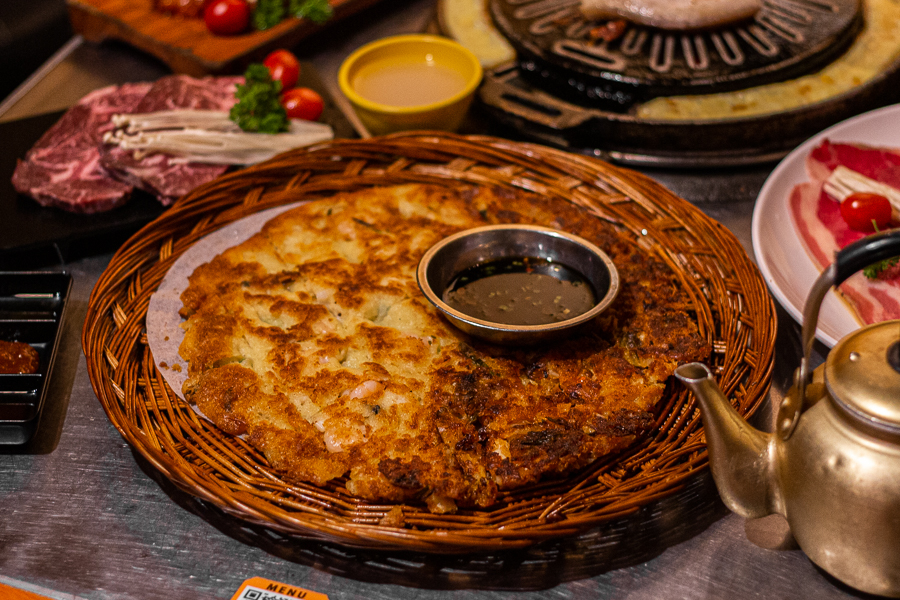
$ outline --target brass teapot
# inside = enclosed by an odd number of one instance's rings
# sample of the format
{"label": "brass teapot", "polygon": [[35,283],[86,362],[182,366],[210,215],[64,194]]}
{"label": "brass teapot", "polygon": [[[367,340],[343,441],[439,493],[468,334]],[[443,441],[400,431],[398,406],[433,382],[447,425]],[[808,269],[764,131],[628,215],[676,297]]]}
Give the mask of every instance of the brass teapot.
{"label": "brass teapot", "polygon": [[723,395],[708,368],[700,362],[679,366],[675,374],[699,399],[714,481],[725,504],[734,512],[750,519],[776,513],[784,515],[800,548],[818,566],[841,581],[861,591],[900,598],[900,320],[871,325],[852,332],[839,341],[829,353],[825,362],[811,373],[809,363],[821,303],[830,288],[866,266],[900,254],[900,230],[869,236],[839,251],[834,262],[815,282],[804,307],[802,338],[804,354],[790,390],[779,407],[773,434],[761,433],[742,419]]}

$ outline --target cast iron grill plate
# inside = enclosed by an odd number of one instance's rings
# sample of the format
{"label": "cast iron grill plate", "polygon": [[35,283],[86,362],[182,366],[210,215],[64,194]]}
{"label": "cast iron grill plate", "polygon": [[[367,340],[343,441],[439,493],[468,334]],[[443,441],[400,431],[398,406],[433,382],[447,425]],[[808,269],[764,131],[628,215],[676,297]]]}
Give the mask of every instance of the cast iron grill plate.
{"label": "cast iron grill plate", "polygon": [[851,44],[862,25],[861,0],[765,0],[763,7],[751,20],[716,29],[686,32],[667,31],[628,23],[621,36],[609,42],[595,39],[590,33],[600,23],[586,20],[579,11],[580,0],[490,0],[491,13],[498,28],[517,50],[521,75],[535,86],[582,105],[624,110],[634,103],[662,95],[680,95],[734,90],[792,78],[816,70],[834,59]]}
{"label": "cast iron grill plate", "polygon": [[26,443],[34,434],[45,400],[61,332],[61,326],[64,310],[72,282],[71,276],[63,272],[0,272],[0,340],[26,343],[37,350],[40,362],[38,372],[34,374],[0,374],[0,445],[17,445]]}

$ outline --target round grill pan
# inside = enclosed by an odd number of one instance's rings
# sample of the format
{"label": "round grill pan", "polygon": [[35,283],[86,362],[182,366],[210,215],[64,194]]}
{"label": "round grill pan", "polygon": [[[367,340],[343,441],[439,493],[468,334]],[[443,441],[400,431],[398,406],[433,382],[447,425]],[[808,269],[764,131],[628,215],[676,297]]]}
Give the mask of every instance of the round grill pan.
{"label": "round grill pan", "polygon": [[627,23],[614,39],[606,40],[593,34],[600,23],[586,20],[579,11],[580,0],[490,0],[491,14],[499,30],[517,50],[521,75],[533,85],[575,103],[612,110],[623,110],[635,102],[661,95],[682,95],[739,89],[791,78],[812,71],[833,60],[849,46],[862,26],[861,0],[767,0],[753,19],[710,30],[682,32],[668,31]]}

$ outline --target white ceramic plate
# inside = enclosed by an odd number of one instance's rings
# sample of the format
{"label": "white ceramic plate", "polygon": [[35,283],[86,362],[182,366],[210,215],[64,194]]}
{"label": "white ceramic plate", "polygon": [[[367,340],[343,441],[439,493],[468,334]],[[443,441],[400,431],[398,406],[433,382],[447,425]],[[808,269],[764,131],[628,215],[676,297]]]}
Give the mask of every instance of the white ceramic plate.
{"label": "white ceramic plate", "polygon": [[[788,205],[788,198],[793,187],[808,180],[804,166],[809,152],[825,138],[833,141],[859,143],[870,145],[896,147],[900,146],[900,105],[894,105],[862,114],[832,126],[806,141],[782,160],[765,182],[755,204],[752,222],[752,242],[755,258],[769,288],[777,300],[798,322],[802,322],[802,311],[808,293],[819,272],[796,233]],[[860,323],[842,300],[833,292],[826,297],[820,312],[816,337],[830,348],[844,336],[860,327]]]}

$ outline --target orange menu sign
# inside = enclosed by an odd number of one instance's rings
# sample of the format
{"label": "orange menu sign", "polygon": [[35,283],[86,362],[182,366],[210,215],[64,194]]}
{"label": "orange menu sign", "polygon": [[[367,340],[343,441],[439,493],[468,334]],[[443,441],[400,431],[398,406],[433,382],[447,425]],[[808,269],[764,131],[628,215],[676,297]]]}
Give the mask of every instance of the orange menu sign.
{"label": "orange menu sign", "polygon": [[258,577],[254,577],[243,582],[231,600],[329,600],[326,595],[290,585]]}
{"label": "orange menu sign", "polygon": [[0,583],[0,598],[7,600],[50,600],[45,596],[34,593],[11,587]]}

